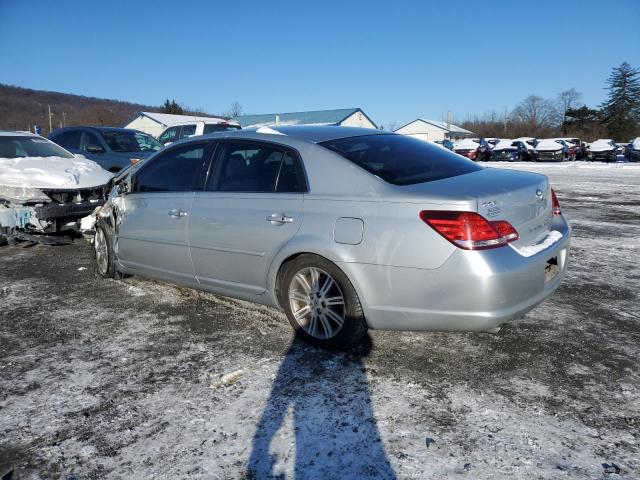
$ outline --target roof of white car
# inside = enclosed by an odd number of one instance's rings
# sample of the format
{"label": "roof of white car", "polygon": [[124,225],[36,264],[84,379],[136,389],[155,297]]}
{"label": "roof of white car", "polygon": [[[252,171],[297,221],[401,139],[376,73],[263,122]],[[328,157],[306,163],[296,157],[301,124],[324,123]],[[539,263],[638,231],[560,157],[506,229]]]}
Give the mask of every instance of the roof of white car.
{"label": "roof of white car", "polygon": [[19,136],[32,137],[36,137],[39,136],[32,133],[23,131],[1,131],[0,129],[0,137],[3,136]]}

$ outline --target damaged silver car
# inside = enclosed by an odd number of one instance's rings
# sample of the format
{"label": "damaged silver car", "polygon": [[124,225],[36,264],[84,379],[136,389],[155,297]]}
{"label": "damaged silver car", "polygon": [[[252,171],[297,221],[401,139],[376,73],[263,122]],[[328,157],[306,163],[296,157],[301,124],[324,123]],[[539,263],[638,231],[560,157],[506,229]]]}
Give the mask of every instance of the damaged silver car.
{"label": "damaged silver car", "polygon": [[79,219],[88,215],[104,202],[106,191],[113,175],[94,162],[72,154],[54,143],[42,137],[30,133],[0,131],[0,236],[7,237],[18,234],[47,234],[79,229]]}

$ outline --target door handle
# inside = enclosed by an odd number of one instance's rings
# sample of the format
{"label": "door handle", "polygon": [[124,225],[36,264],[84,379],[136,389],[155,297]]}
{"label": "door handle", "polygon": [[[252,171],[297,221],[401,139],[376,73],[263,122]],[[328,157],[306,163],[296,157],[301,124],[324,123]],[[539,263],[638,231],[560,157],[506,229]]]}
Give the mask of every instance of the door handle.
{"label": "door handle", "polygon": [[178,218],[185,217],[189,214],[185,211],[180,209],[171,209],[168,213],[169,216],[173,218]]}
{"label": "door handle", "polygon": [[266,221],[267,221],[274,225],[282,225],[286,223],[293,223],[293,218],[281,213],[274,213],[271,215],[266,217]]}

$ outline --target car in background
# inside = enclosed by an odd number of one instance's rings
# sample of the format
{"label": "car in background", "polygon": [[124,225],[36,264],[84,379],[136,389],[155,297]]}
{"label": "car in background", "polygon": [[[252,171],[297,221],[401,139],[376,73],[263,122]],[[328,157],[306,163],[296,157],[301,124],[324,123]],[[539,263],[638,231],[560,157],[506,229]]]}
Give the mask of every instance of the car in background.
{"label": "car in background", "polygon": [[379,329],[449,331],[495,331],[503,323],[523,315],[558,289],[567,269],[571,231],[547,177],[524,171],[484,168],[445,149],[409,136],[362,128],[335,126],[274,126],[265,131],[242,131],[188,138],[150,157],[112,189],[108,202],[97,213],[94,242],[96,271],[108,279],[120,274],[136,274],[283,309],[297,336],[312,344],[329,349],[345,349],[364,337],[368,328]]}
{"label": "car in background", "polygon": [[472,139],[464,139],[457,143],[454,148],[454,152],[465,157],[475,161],[489,161],[491,154],[491,148],[487,142],[482,138],[476,139]]}
{"label": "car in background", "polygon": [[569,147],[567,145],[564,141],[556,139],[542,139],[536,145],[533,156],[534,160],[539,162],[544,161],[550,161],[561,162],[568,158]]}
{"label": "car in background", "polygon": [[107,185],[113,176],[93,161],[74,155],[51,141],[32,133],[3,131],[0,135],[0,235],[9,236],[17,231],[31,233],[51,233],[77,229],[81,218],[88,215],[105,202]]}
{"label": "car in background", "polygon": [[586,145],[579,138],[571,137],[564,137],[557,140],[562,140],[568,144],[570,150],[569,155],[574,157],[575,160],[579,160],[585,158],[587,153]]}
{"label": "car in background", "polygon": [[163,145],[150,135],[137,130],[111,127],[69,127],[58,129],[49,135],[49,139],[71,152],[75,154],[80,154],[87,158],[96,162],[105,170],[116,173],[130,165],[139,161],[162,149]]}
{"label": "car in background", "polygon": [[615,142],[611,139],[599,139],[588,146],[587,159],[591,161],[617,161],[617,150],[618,148]]}
{"label": "car in background", "polygon": [[493,161],[527,161],[531,160],[531,156],[525,143],[525,142],[518,140],[501,139],[492,150],[491,159]]}
{"label": "car in background", "polygon": [[159,142],[166,146],[181,139],[210,133],[232,131],[241,130],[239,122],[217,118],[213,118],[205,121],[197,121],[187,122],[171,126],[165,129],[158,137]]}
{"label": "car in background", "polygon": [[535,148],[538,143],[538,139],[534,137],[520,137],[513,140],[518,141],[523,141],[529,153],[530,158],[533,159]]}
{"label": "car in background", "polygon": [[453,141],[449,139],[444,139],[442,140],[437,140],[433,143],[435,143],[451,151],[453,151],[455,145]]}
{"label": "car in background", "polygon": [[640,162],[640,137],[637,137],[629,142],[629,143],[625,149],[625,156],[629,161],[636,162]]}

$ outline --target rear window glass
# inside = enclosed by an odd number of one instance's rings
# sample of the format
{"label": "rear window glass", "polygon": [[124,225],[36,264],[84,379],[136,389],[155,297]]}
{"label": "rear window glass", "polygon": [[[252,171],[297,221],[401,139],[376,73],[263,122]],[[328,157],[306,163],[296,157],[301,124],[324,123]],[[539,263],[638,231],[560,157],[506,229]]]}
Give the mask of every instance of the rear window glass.
{"label": "rear window glass", "polygon": [[346,138],[324,142],[321,145],[339,154],[369,172],[392,184],[399,185],[407,185],[432,181],[456,176],[474,172],[482,168],[471,161],[447,150],[420,140],[402,135],[372,135]]}
{"label": "rear window glass", "polygon": [[233,131],[240,130],[239,126],[222,123],[220,124],[205,124],[204,126],[203,133],[205,134],[218,132]]}

